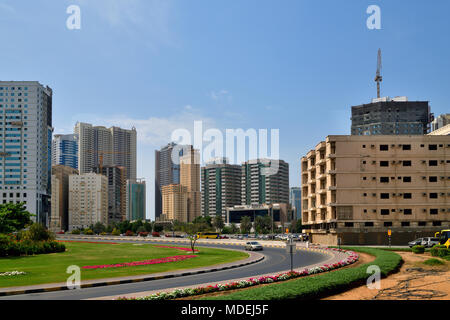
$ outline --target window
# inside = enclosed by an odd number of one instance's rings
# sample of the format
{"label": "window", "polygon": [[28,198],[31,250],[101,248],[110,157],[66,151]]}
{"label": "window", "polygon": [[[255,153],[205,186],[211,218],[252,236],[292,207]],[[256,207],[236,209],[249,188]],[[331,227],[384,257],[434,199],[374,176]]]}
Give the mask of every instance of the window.
{"label": "window", "polygon": [[430,199],[437,199],[438,197],[438,193],[430,193],[429,196]]}
{"label": "window", "polygon": [[403,177],[403,182],[408,183],[412,182],[411,181],[411,177]]}
{"label": "window", "polygon": [[402,148],[404,150],[411,150],[411,145],[403,145]]}
{"label": "window", "polygon": [[381,193],[380,196],[381,199],[389,199],[389,193]]}
{"label": "window", "polygon": [[429,178],[429,182],[437,182],[438,180],[436,176],[430,176]]}
{"label": "window", "polygon": [[418,223],[418,227],[419,226],[423,227],[427,225],[427,222],[425,221],[419,221]]}
{"label": "window", "polygon": [[345,225],[345,227],[353,227],[354,225],[354,223],[352,222],[346,222]]}
{"label": "window", "polygon": [[389,167],[389,161],[380,161],[380,167]]}
{"label": "window", "polygon": [[380,177],[380,183],[389,183],[389,177]]}
{"label": "window", "polygon": [[403,196],[404,199],[412,199],[412,194],[410,193],[404,193]]}
{"label": "window", "polygon": [[438,161],[436,160],[430,160],[429,162],[429,166],[437,166],[438,165]]}
{"label": "window", "polygon": [[433,226],[441,226],[441,221],[433,221]]}
{"label": "window", "polygon": [[389,209],[381,209],[381,215],[389,215],[390,211]]}
{"label": "window", "polygon": [[365,227],[373,227],[374,225],[374,223],[372,222],[365,222]]}
{"label": "window", "polygon": [[437,150],[437,145],[431,145],[430,143],[429,148],[429,150]]}
{"label": "window", "polygon": [[380,151],[388,151],[389,150],[389,146],[387,145],[380,145]]}
{"label": "window", "polygon": [[403,212],[404,210],[404,215],[412,215],[412,209],[404,209]]}
{"label": "window", "polygon": [[392,227],[392,222],[384,222],[384,227]]}
{"label": "window", "polygon": [[437,215],[438,213],[438,209],[430,209],[430,214],[433,215]]}
{"label": "window", "polygon": [[406,160],[408,161],[403,161],[403,166],[406,167],[407,167],[412,165],[410,160]]}
{"label": "window", "polygon": [[401,222],[401,226],[404,227],[409,227],[410,226],[410,222]]}

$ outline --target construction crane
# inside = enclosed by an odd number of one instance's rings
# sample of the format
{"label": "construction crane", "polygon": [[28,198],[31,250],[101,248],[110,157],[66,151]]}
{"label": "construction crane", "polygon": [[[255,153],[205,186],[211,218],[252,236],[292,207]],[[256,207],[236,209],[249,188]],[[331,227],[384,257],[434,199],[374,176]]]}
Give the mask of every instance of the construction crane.
{"label": "construction crane", "polygon": [[378,52],[377,66],[377,70],[375,80],[376,83],[377,81],[377,98],[380,98],[381,96],[381,91],[380,86],[381,88],[381,82],[383,81],[383,77],[381,76],[382,64],[382,58],[381,49],[379,49]]}

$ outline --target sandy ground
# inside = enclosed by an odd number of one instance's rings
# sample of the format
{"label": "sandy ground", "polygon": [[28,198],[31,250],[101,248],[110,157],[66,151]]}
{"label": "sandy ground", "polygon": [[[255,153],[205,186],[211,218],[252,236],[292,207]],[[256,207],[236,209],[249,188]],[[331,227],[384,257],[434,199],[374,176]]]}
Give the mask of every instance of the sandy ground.
{"label": "sandy ground", "polygon": [[404,263],[399,272],[381,280],[381,289],[370,289],[366,286],[359,287],[340,294],[329,297],[323,300],[450,300],[450,262],[447,261],[445,266],[427,266],[422,262],[433,257],[428,253],[420,255],[408,252],[396,252],[402,256]]}

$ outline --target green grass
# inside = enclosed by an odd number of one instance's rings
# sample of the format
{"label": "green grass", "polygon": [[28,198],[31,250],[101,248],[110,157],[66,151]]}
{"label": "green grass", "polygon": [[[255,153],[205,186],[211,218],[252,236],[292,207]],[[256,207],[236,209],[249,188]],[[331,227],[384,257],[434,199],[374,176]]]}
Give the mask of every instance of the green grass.
{"label": "green grass", "polygon": [[[189,255],[193,252],[166,248],[159,248],[149,244],[140,244],[136,245],[131,243],[109,244],[65,243],[67,252],[42,255],[5,258],[0,258],[0,273],[11,271],[22,271],[28,274],[12,277],[0,277],[0,287],[6,287],[65,282],[70,275],[66,273],[67,267],[72,265],[85,266],[140,261],[178,255]],[[200,251],[196,253],[197,257],[183,261],[141,266],[100,269],[86,270],[81,268],[81,280],[88,280],[147,274],[208,266],[236,261],[247,258],[248,254],[243,252],[208,248],[196,248]]]}
{"label": "green grass", "polygon": [[432,259],[429,259],[423,262],[423,264],[431,266],[438,266],[447,264],[443,261],[435,258],[430,258]]}
{"label": "green grass", "polygon": [[379,265],[383,277],[397,269],[401,264],[402,260],[400,255],[390,251],[376,249],[372,248],[357,247],[355,248],[344,248],[346,249],[369,254],[377,257],[373,262],[356,267],[351,267],[311,277],[301,278],[281,283],[266,285],[258,287],[241,290],[219,296],[211,296],[203,297],[204,300],[275,300],[298,299],[306,300],[317,299],[333,294],[347,290],[352,286],[365,284],[368,277],[367,268],[372,265]]}

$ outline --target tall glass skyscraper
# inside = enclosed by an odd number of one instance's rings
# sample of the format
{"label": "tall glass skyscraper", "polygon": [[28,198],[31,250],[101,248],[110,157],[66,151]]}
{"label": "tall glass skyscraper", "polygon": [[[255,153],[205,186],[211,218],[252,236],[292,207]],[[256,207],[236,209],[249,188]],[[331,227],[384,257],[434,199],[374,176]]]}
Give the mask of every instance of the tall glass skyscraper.
{"label": "tall glass skyscraper", "polygon": [[298,187],[291,187],[290,192],[290,203],[292,208],[296,207],[295,208],[296,214],[297,219],[301,219],[301,189]]}
{"label": "tall glass skyscraper", "polygon": [[126,217],[128,221],[145,220],[146,218],[146,185],[145,180],[141,179],[135,180],[127,180],[126,193]]}
{"label": "tall glass skyscraper", "polygon": [[34,220],[47,226],[50,207],[51,156],[52,114],[52,88],[42,86],[38,81],[0,81],[0,203],[25,203],[26,208],[30,213],[35,214]]}
{"label": "tall glass skyscraper", "polygon": [[63,165],[74,169],[78,169],[78,136],[74,134],[70,134],[66,135],[55,135],[52,142],[52,165]]}

